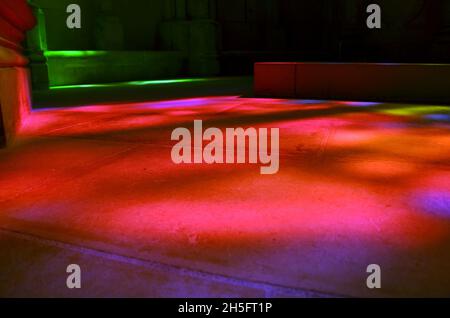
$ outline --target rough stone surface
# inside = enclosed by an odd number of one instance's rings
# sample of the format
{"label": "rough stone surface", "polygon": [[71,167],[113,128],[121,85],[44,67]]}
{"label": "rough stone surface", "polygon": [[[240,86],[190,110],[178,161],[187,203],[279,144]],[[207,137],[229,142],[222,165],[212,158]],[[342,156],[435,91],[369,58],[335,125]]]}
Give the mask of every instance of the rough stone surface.
{"label": "rough stone surface", "polygon": [[3,127],[5,135],[5,139],[10,145],[14,140],[21,126],[22,120],[23,122],[30,111],[31,107],[29,80],[29,72],[27,69],[18,67],[12,67],[8,68],[0,68],[0,110],[2,113],[3,123]]}
{"label": "rough stone surface", "polygon": [[81,56],[72,57],[62,56],[48,57],[47,59],[49,82],[50,86],[67,85],[104,83],[130,81],[159,79],[164,78],[174,78],[182,74],[185,58],[183,54],[179,52],[139,51],[98,51],[97,53],[85,52],[85,57],[81,51]]}
{"label": "rough stone surface", "polygon": [[[294,297],[331,295],[363,297],[446,296],[450,294],[449,254],[450,234],[450,138],[447,106],[237,98],[229,96],[107,105],[37,111],[30,115],[15,147],[0,150],[0,250],[1,296],[73,296],[65,287],[65,265],[77,262],[86,272],[83,289],[74,295],[81,296],[283,296],[290,295]],[[172,130],[177,127],[191,128],[194,119],[204,119],[204,127],[279,127],[281,150],[280,172],[272,176],[261,176],[257,165],[174,165],[170,158]],[[366,286],[368,264],[379,264],[382,269],[382,290],[369,290]],[[116,283],[125,279],[130,281],[130,288]]]}

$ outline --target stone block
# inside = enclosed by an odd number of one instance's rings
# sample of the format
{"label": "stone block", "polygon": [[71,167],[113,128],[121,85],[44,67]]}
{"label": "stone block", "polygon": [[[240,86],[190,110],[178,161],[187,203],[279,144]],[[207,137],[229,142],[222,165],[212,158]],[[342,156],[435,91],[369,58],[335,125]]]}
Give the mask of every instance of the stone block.
{"label": "stone block", "polygon": [[218,49],[217,37],[218,29],[218,24],[211,20],[200,20],[190,22],[190,54],[194,55],[215,54]]}
{"label": "stone block", "polygon": [[125,45],[124,42],[124,32],[122,24],[118,17],[110,16],[105,16],[97,19],[96,24],[95,32],[95,36],[96,48],[99,50],[123,50]]}
{"label": "stone block", "polygon": [[0,67],[19,66],[25,66],[28,62],[28,60],[19,53],[16,51],[6,47],[0,46]]}
{"label": "stone block", "polygon": [[444,64],[396,64],[374,63],[256,63],[255,68],[255,92],[258,96],[267,97],[292,97],[314,99],[361,100],[375,101],[425,102],[450,103],[450,85],[448,79],[450,75],[450,65]]}
{"label": "stone block", "polygon": [[47,52],[49,81],[50,86],[88,84],[145,80],[176,77],[182,75],[186,58],[182,53],[173,51],[81,51],[77,55],[71,56],[67,56],[62,52]]}
{"label": "stone block", "polygon": [[160,25],[160,42],[162,50],[175,50],[183,52],[186,54],[189,54],[190,48],[190,30],[188,21],[172,21],[168,22],[165,22]]}
{"label": "stone block", "polygon": [[201,56],[191,56],[189,60],[189,74],[192,76],[212,76],[220,74],[220,66],[219,59],[217,55],[203,55]]}
{"label": "stone block", "polygon": [[295,97],[296,84],[295,80],[296,76],[296,63],[257,63],[255,66],[255,95],[263,97]]}
{"label": "stone block", "polygon": [[210,8],[209,4],[210,0],[187,0],[187,7],[188,17],[192,19],[206,19],[210,18]]}
{"label": "stone block", "polygon": [[9,68],[0,68],[0,106],[4,136],[4,140],[6,140],[6,144],[10,144],[14,141],[23,121],[29,113],[31,109],[31,101],[29,83],[29,73],[28,69],[20,67],[11,67]]}

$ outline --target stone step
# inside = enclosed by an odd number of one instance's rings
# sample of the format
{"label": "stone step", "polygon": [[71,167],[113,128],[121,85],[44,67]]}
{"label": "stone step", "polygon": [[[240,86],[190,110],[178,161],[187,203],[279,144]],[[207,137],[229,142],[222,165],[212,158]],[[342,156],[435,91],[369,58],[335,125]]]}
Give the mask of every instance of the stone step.
{"label": "stone step", "polygon": [[255,95],[262,97],[271,97],[294,98],[383,101],[435,102],[444,103],[450,103],[450,64],[397,64],[375,63],[292,63],[256,63],[255,68]]}

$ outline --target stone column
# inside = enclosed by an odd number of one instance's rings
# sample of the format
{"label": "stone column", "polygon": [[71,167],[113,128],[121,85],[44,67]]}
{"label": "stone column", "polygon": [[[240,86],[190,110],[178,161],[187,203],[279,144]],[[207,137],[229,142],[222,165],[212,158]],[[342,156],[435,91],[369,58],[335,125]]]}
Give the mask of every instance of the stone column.
{"label": "stone column", "polygon": [[188,75],[197,76],[209,76],[219,74],[218,39],[218,23],[214,20],[216,15],[215,8],[215,0],[169,0],[165,8],[166,21],[161,24],[161,45],[163,50],[175,50],[183,52],[186,56],[187,60],[187,71]]}
{"label": "stone column", "polygon": [[280,49],[286,46],[286,41],[285,34],[284,30],[280,26],[280,12],[279,1],[275,0],[266,0],[264,4],[267,17],[266,21],[264,28],[265,28],[266,42],[265,49],[269,51],[275,51]]}
{"label": "stone column", "polygon": [[337,11],[334,14],[339,17],[339,20],[334,20],[332,24],[335,24],[338,28],[334,32],[338,36],[334,35],[334,41],[337,47],[330,50],[336,50],[338,53],[339,59],[352,59],[358,55],[358,51],[361,47],[362,43],[364,40],[364,35],[362,31],[363,27],[361,25],[362,22],[361,17],[363,13],[361,10],[363,9],[360,0],[351,0],[347,1],[341,1],[332,4]]}
{"label": "stone column", "polygon": [[212,12],[210,4],[214,2],[210,0],[187,0],[187,11],[190,21],[190,57],[189,70],[192,75],[214,75],[219,73],[218,50],[218,23],[212,19],[213,12]]}
{"label": "stone column", "polygon": [[112,0],[103,0],[100,4],[98,9],[98,13],[95,20],[95,46],[97,50],[124,50],[124,32],[122,24],[119,18],[114,15],[113,4]]}
{"label": "stone column", "polygon": [[13,142],[23,122],[31,109],[31,97],[29,83],[29,72],[27,68],[28,60],[23,56],[22,51],[21,43],[24,39],[26,30],[31,29],[35,23],[35,19],[25,0],[2,0],[0,3],[0,18],[4,22],[0,30],[0,138],[0,142],[3,146]]}

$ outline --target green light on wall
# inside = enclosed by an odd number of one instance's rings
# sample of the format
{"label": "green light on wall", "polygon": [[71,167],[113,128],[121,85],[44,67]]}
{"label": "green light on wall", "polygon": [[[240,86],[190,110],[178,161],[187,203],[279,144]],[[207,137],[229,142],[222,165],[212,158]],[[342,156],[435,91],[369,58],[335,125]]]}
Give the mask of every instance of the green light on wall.
{"label": "green light on wall", "polygon": [[190,83],[211,81],[211,79],[203,78],[189,78],[187,79],[181,79],[161,80],[139,81],[134,81],[119,83],[95,84],[66,85],[62,86],[51,86],[50,89],[53,90],[71,89],[88,88],[116,88],[130,86],[151,86],[166,85],[184,83]]}
{"label": "green light on wall", "polygon": [[91,57],[95,57],[104,56],[108,54],[108,52],[106,51],[45,51],[44,53],[45,57],[52,58],[74,58]]}
{"label": "green light on wall", "polygon": [[210,79],[202,78],[193,78],[189,79],[182,79],[162,80],[141,81],[134,81],[126,83],[129,85],[137,86],[154,85],[175,84],[182,83],[203,82],[208,80]]}

